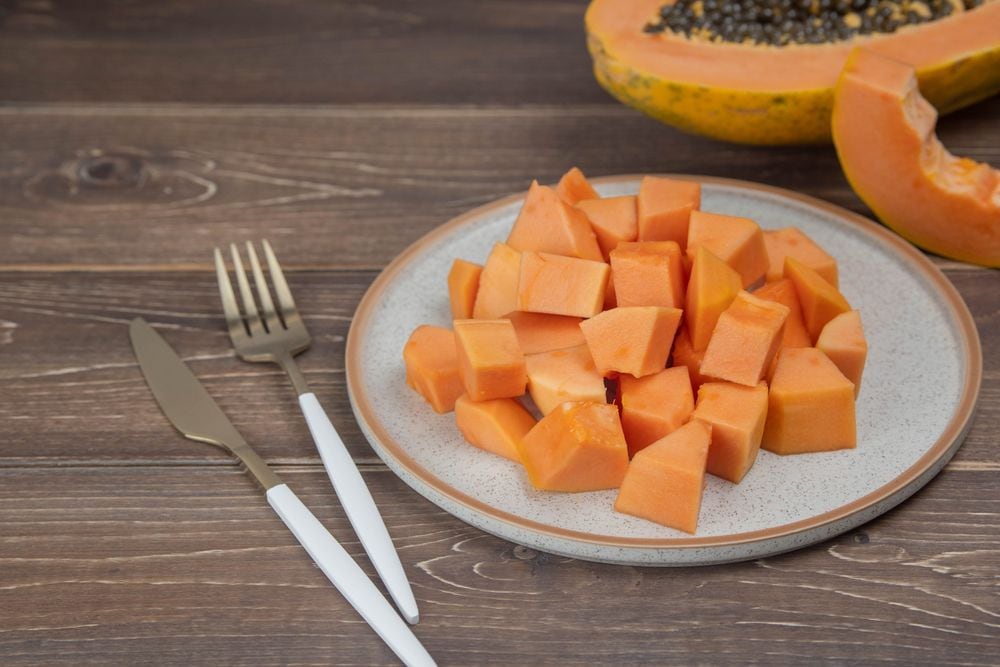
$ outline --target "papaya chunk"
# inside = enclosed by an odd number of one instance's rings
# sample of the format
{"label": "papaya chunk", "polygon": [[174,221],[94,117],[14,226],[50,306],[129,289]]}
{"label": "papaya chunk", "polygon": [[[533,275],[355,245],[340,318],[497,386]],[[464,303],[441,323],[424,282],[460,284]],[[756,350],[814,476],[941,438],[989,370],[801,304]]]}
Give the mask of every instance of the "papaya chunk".
{"label": "papaya chunk", "polygon": [[705,247],[699,247],[694,250],[691,272],[687,287],[684,316],[693,349],[700,352],[706,348],[719,317],[740,291],[742,282],[739,274]]}
{"label": "papaya chunk", "polygon": [[692,212],[700,209],[701,187],[699,182],[649,176],[645,176],[642,180],[637,198],[638,236],[639,241],[674,241],[683,249],[687,246],[689,220]]}
{"label": "papaya chunk", "polygon": [[582,171],[576,167],[571,167],[560,179],[557,185],[556,190],[557,195],[566,203],[572,207],[581,201],[599,199],[600,196],[586,178]]}
{"label": "papaya chunk", "polygon": [[836,260],[825,251],[802,231],[793,226],[778,230],[764,230],[764,237],[769,263],[766,278],[766,283],[782,279],[784,272],[784,259],[790,255],[819,274],[836,288],[838,284],[838,269]]}
{"label": "papaya chunk", "polygon": [[465,391],[460,374],[454,335],[450,329],[429,325],[420,325],[413,331],[404,347],[403,352],[407,384],[421,395],[437,413],[445,413],[453,410],[458,397]]}
{"label": "papaya chunk", "polygon": [[452,319],[469,319],[473,317],[475,300],[478,290],[480,277],[483,269],[481,265],[459,259],[455,259],[447,279]]}
{"label": "papaya chunk", "polygon": [[459,370],[465,391],[475,401],[522,396],[525,392],[527,379],[525,358],[517,342],[515,330],[509,320],[474,320],[457,320],[453,323]]}
{"label": "papaya chunk", "polygon": [[740,275],[743,288],[749,288],[762,281],[768,270],[769,262],[762,229],[756,222],[748,218],[710,213],[702,211],[695,211],[691,214],[687,240],[687,253],[692,259],[696,248],[702,246],[706,248],[733,268]]}
{"label": "papaya chunk", "polygon": [[855,398],[859,392],[868,349],[859,312],[853,310],[836,316],[824,326],[817,341],[816,347],[823,352],[854,385]]}
{"label": "papaya chunk", "polygon": [[712,427],[701,421],[692,421],[640,451],[629,464],[614,505],[616,511],[652,521],[659,524],[694,534],[697,526],[703,493],[705,472]]}
{"label": "papaya chunk", "polygon": [[518,443],[537,422],[517,399],[507,398],[479,401],[472,401],[467,394],[462,394],[455,403],[455,413],[456,425],[466,441],[479,448],[519,463]]}
{"label": "papaya chunk", "polygon": [[758,298],[742,290],[719,318],[703,357],[700,372],[706,376],[754,387],[764,378],[780,346],[782,333],[789,310],[782,304]]}
{"label": "papaya chunk", "polygon": [[620,375],[618,379],[618,398],[621,408],[621,420],[630,456],[634,456],[638,452],[677,429],[687,422],[694,408],[694,399],[688,369],[682,365],[640,378],[636,378],[629,375]]}
{"label": "papaya chunk", "polygon": [[508,237],[507,244],[516,250],[548,253],[597,261],[604,261],[595,235],[585,214],[564,202],[553,189],[533,181],[529,189],[528,194]]}
{"label": "papaya chunk", "polygon": [[790,279],[782,278],[773,282],[768,282],[763,286],[753,291],[753,295],[759,298],[779,303],[787,307],[789,311],[783,331],[781,342],[781,347],[812,347],[812,342],[804,323],[801,308],[795,288]]}
{"label": "papaya chunk", "polygon": [[627,373],[639,378],[663,370],[681,317],[681,309],[654,307],[618,307],[604,312],[582,322],[580,326],[598,370],[604,377],[613,373]]}
{"label": "papaya chunk", "polygon": [[562,403],[587,401],[600,403],[605,402],[606,392],[602,376],[598,373],[588,347],[584,344],[576,347],[526,355],[526,364],[528,380],[528,391],[539,410],[544,415],[548,414]]}
{"label": "papaya chunk", "polygon": [[603,255],[607,259],[610,252],[622,242],[634,241],[637,237],[638,231],[636,197],[631,195],[598,199],[589,199],[577,202],[576,207],[586,215],[595,234]]}
{"label": "papaya chunk", "polygon": [[789,348],[781,351],[772,380],[769,394],[767,422],[763,437],[763,448],[777,454],[792,454],[854,448],[856,444],[856,427],[854,386],[826,356],[823,352],[815,348]]}
{"label": "papaya chunk", "polygon": [[792,257],[785,257],[785,274],[793,283],[802,309],[803,319],[811,340],[815,342],[826,323],[838,315],[851,310],[850,305],[839,291],[816,272]]}
{"label": "papaya chunk", "polygon": [[517,287],[520,271],[521,254],[506,244],[496,243],[490,252],[480,276],[473,311],[473,319],[496,319],[504,317],[517,308]]}
{"label": "papaya chunk", "polygon": [[678,367],[682,366],[687,368],[693,391],[696,392],[703,383],[710,380],[701,374],[700,369],[704,354],[704,350],[695,352],[686,326],[681,326],[676,336],[672,353],[672,366]]}
{"label": "papaya chunk", "polygon": [[581,317],[590,317],[602,311],[610,269],[607,264],[546,253],[527,252],[522,253],[518,287],[518,310],[529,312]]}
{"label": "papaya chunk", "polygon": [[602,403],[581,402],[577,403],[563,403],[537,423],[519,442],[519,453],[531,483],[537,489],[553,491],[577,492],[619,488],[628,464],[628,453],[616,406]]}
{"label": "papaya chunk", "polygon": [[629,244],[627,248],[618,247],[610,253],[611,272],[614,277],[616,304],[620,306],[659,306],[675,308],[683,307],[683,270],[680,249],[675,242],[661,242],[672,247],[673,252],[651,252],[641,246],[649,244]]}
{"label": "papaya chunk", "polygon": [[515,311],[509,314],[508,318],[514,327],[518,342],[525,355],[572,347],[585,344],[585,340],[579,326],[583,318]]}
{"label": "papaya chunk", "polygon": [[672,241],[638,241],[634,242],[622,241],[616,248],[623,251],[635,251],[650,254],[662,255],[670,258],[671,268],[670,284],[673,291],[675,307],[684,308],[684,302],[688,269],[685,266],[685,256],[678,244]]}
{"label": "papaya chunk", "polygon": [[754,464],[760,448],[768,410],[768,388],[764,383],[751,387],[728,382],[707,382],[701,385],[692,419],[698,419],[711,425],[712,433],[706,468],[709,473],[734,483],[739,483]]}

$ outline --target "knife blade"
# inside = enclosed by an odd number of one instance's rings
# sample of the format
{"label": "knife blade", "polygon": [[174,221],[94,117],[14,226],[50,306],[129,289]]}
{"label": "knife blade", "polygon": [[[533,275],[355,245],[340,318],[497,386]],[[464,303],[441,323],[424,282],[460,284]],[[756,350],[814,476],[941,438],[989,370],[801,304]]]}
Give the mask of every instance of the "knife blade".
{"label": "knife blade", "polygon": [[143,375],[161,409],[170,422],[187,438],[223,447],[237,456],[265,489],[268,502],[328,578],[354,608],[406,665],[425,667],[436,664],[408,626],[360,567],[299,499],[269,468],[242,437],[207,391],[169,344],[143,318],[135,318],[129,326],[130,340]]}

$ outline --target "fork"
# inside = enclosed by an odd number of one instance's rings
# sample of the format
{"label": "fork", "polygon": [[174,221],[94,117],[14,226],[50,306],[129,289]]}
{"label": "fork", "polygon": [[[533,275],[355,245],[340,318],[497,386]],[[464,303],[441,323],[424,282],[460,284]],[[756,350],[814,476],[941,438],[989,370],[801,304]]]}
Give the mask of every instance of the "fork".
{"label": "fork", "polygon": [[229,246],[242,306],[240,310],[220,249],[213,249],[218,284],[230,338],[238,355],[246,362],[275,362],[285,371],[298,395],[299,403],[330,480],[354,530],[403,617],[411,624],[418,623],[419,615],[415,598],[389,534],[371,495],[343,442],[303,376],[293,357],[310,347],[311,338],[298,311],[282,270],[269,243],[263,239],[262,245],[274,293],[274,300],[254,246],[249,240],[246,247],[259,305],[250,286],[240,254],[235,244]]}

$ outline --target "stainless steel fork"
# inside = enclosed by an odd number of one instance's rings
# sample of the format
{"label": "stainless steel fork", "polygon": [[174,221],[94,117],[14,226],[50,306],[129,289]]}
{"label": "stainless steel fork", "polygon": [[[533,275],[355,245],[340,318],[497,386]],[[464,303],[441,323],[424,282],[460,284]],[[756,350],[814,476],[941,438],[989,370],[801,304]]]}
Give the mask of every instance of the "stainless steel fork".
{"label": "stainless steel fork", "polygon": [[346,448],[294,360],[294,356],[307,349],[311,339],[297,308],[280,266],[269,243],[263,239],[262,244],[274,294],[273,298],[254,245],[247,241],[246,249],[256,290],[256,298],[247,277],[239,251],[235,245],[229,246],[240,298],[238,303],[222,255],[218,247],[214,251],[216,274],[230,338],[238,355],[247,362],[275,362],[284,369],[297,392],[300,405],[328,475],[349,520],[377,571],[404,618],[411,623],[418,622],[419,616],[415,598],[391,539],[372,497]]}

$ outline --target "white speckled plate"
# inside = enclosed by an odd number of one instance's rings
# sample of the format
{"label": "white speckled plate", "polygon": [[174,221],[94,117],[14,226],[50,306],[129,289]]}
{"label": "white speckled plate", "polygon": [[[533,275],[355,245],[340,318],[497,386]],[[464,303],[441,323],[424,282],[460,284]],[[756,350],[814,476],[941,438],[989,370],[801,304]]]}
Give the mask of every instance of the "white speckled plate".
{"label": "white speckled plate", "polygon": [[[710,564],[761,557],[805,546],[847,531],[889,510],[927,483],[951,458],[967,432],[979,391],[982,361],[978,337],[972,318],[956,290],[923,255],[879,225],[830,204],[776,188],[725,179],[701,178],[704,210],[751,217],[767,228],[798,226],[839,260],[842,293],[862,313],[870,348],[858,409],[858,446],[856,450],[783,457],[762,450],[754,467],[738,486],[708,475],[697,535],[693,536],[612,511],[615,491],[568,494],[532,490],[520,466],[465,444],[455,427],[453,414],[437,415],[405,383],[401,350],[411,331],[420,323],[450,325],[445,278],[455,257],[482,262],[495,241],[505,239],[524,195],[513,196],[474,210],[434,230],[399,256],[374,282],[357,310],[347,342],[347,379],[354,413],[376,452],[397,475],[425,498],[466,522],[514,542],[553,553],[604,562],[644,565]],[[639,176],[594,179],[595,187],[605,196],[636,193]]]}

